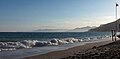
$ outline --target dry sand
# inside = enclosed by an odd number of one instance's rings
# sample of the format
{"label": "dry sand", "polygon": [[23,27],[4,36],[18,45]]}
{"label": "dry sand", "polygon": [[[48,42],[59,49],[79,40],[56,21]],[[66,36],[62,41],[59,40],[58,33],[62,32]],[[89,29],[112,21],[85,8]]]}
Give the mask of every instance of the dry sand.
{"label": "dry sand", "polygon": [[93,48],[88,50],[84,52],[80,52],[75,54],[74,55],[61,58],[62,59],[120,59],[120,40],[117,41],[113,42],[112,42],[108,44],[103,45],[96,47],[95,45]]}
{"label": "dry sand", "polygon": [[71,48],[64,50],[58,51],[50,52],[46,54],[34,56],[23,58],[24,59],[61,59],[61,58],[65,59],[69,56],[73,56],[80,53],[84,53],[90,50],[95,46],[96,47],[102,46],[112,42],[111,40],[106,40],[108,41],[104,41],[92,43],[88,43],[84,45]]}

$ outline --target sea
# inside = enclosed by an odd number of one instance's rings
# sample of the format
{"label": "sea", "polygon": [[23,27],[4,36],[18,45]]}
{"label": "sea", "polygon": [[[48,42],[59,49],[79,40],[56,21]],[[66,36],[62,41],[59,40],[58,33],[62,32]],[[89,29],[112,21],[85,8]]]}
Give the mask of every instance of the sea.
{"label": "sea", "polygon": [[[91,43],[101,41],[106,40],[106,38],[110,38],[111,36],[111,32],[0,32],[0,59],[18,59],[31,56],[44,54],[50,52],[55,51],[62,50],[70,48],[77,46],[83,45],[87,43]],[[13,50],[8,48],[14,48]],[[21,47],[22,45],[22,49]]]}

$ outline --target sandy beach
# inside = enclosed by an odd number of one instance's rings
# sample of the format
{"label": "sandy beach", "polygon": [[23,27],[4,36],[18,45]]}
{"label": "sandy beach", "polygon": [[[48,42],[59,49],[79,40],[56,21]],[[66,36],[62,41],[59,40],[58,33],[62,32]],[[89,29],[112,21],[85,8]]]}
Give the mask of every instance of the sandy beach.
{"label": "sandy beach", "polygon": [[120,0],[0,0],[0,59],[120,59],[120,15],[119,17],[120,11]]}
{"label": "sandy beach", "polygon": [[[71,48],[65,50],[55,51],[54,52],[50,52],[46,54],[43,54],[43,55],[31,56],[31,57],[22,58],[22,59],[72,59],[72,58],[74,59],[79,56],[79,57],[83,57],[83,56],[81,56],[81,54],[85,54],[86,53],[86,54],[88,53],[88,54],[90,54],[90,50],[91,52],[95,52],[93,51],[93,48],[95,48],[94,51],[96,48],[99,48],[99,47],[101,48],[101,47],[106,46],[112,43],[111,39],[105,41],[95,42],[94,43],[88,43],[84,45],[79,46]],[[84,58],[81,58],[84,59]],[[80,55],[80,56],[79,55]],[[79,58],[78,58],[79,59]]]}

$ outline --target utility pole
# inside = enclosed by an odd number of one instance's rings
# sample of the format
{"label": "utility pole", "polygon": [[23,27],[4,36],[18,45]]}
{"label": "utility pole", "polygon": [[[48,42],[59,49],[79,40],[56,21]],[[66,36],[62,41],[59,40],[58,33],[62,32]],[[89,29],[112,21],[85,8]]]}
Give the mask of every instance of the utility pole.
{"label": "utility pole", "polygon": [[119,6],[116,2],[116,5],[115,10],[116,8],[115,13],[116,25],[115,37],[115,41],[116,41],[117,37],[118,26],[117,21],[117,7]]}

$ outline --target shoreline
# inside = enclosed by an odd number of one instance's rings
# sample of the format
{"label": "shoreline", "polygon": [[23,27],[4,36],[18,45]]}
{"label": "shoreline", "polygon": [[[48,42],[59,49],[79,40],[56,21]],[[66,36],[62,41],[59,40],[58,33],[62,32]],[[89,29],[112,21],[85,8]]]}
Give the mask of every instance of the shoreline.
{"label": "shoreline", "polygon": [[55,51],[49,52],[45,54],[33,56],[22,58],[20,59],[58,59],[72,55],[74,55],[76,53],[80,52],[84,52],[90,49],[95,46],[98,46],[96,47],[103,45],[105,45],[112,42],[110,38],[105,40],[100,41],[87,43],[83,45],[77,46],[63,50]]}

